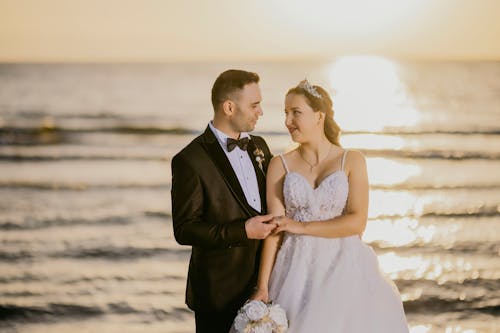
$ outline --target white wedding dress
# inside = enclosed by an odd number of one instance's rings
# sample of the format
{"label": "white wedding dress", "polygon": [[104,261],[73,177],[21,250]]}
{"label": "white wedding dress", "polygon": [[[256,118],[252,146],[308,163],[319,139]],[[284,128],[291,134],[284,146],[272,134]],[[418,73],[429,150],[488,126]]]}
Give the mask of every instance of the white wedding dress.
{"label": "white wedding dress", "polygon": [[[392,333],[409,332],[399,292],[393,282],[380,272],[376,253],[357,236],[338,238],[325,238],[285,233],[270,279],[269,298],[286,310],[290,325],[288,333],[322,332],[345,333]],[[316,189],[312,188],[305,178],[298,173],[289,171],[283,156],[281,157],[287,173],[284,182],[284,200],[287,216],[301,222],[325,220],[341,215],[346,204],[348,195],[348,179],[343,169],[347,150],[342,157],[341,169],[327,176]]]}

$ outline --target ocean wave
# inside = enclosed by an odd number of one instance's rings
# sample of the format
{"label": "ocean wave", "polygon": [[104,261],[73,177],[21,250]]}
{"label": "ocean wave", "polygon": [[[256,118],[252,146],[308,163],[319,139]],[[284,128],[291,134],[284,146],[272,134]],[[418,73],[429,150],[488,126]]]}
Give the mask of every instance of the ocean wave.
{"label": "ocean wave", "polygon": [[[120,282],[126,281],[149,282],[163,282],[167,283],[173,281],[180,281],[185,280],[185,276],[180,275],[164,274],[155,276],[147,275],[135,276],[133,271],[132,273],[125,275],[92,275],[92,272],[85,272],[87,273],[83,276],[72,278],[65,278],[65,276],[61,276],[57,283],[64,285],[72,285],[82,283],[93,283],[105,281]],[[27,286],[31,283],[45,282],[51,279],[48,275],[35,275],[24,272],[22,275],[5,275],[0,277],[0,284],[21,283]],[[6,296],[17,292],[11,292],[7,290],[0,294]],[[39,293],[35,293],[31,290],[17,291],[20,293],[29,293],[33,292],[34,294],[39,295]]]}
{"label": "ocean wave", "polygon": [[171,185],[163,183],[153,184],[127,183],[115,184],[98,184],[76,183],[67,183],[45,182],[19,181],[0,181],[0,187],[4,189],[22,189],[45,190],[69,190],[80,191],[94,189],[102,190],[146,188],[144,189],[164,189],[169,190]]}
{"label": "ocean wave", "polygon": [[77,318],[88,317],[103,315],[105,311],[95,306],[87,306],[75,304],[53,303],[45,306],[23,306],[11,304],[0,304],[0,320],[21,320],[32,321],[48,320],[54,317],[73,317]]}
{"label": "ocean wave", "polygon": [[22,251],[0,251],[0,262],[17,262],[21,260],[24,261],[31,261],[35,256],[35,254],[30,251],[24,250],[20,250]]}
{"label": "ocean wave", "polygon": [[371,157],[375,156],[379,156],[395,158],[424,159],[434,159],[457,160],[468,160],[472,159],[487,160],[496,160],[500,159],[500,153],[496,152],[494,153],[490,152],[470,151],[445,151],[447,150],[440,151],[436,150],[422,151],[400,150],[379,150],[375,149],[371,150],[367,149],[358,149],[366,155]]}
{"label": "ocean wave", "polygon": [[23,273],[23,275],[13,276],[8,276],[6,275],[0,276],[0,283],[5,284],[15,282],[24,282],[22,283],[32,282],[45,281],[46,277],[38,275],[36,275],[28,273]]}
{"label": "ocean wave", "polygon": [[[50,321],[61,318],[72,319],[79,319],[92,317],[96,317],[109,314],[127,315],[132,314],[147,314],[159,321],[191,317],[193,312],[184,307],[174,307],[167,309],[151,307],[145,308],[137,308],[124,301],[92,306],[79,304],[67,303],[51,303],[40,306],[21,305],[11,304],[0,304],[0,321],[17,321],[36,322]],[[457,312],[480,313],[495,315],[500,315],[500,305],[498,299],[493,299],[488,301],[483,298],[470,299],[462,300],[458,298],[446,298],[432,295],[418,298],[418,299],[405,301],[403,304],[406,313],[429,313],[433,314],[438,313]]]}
{"label": "ocean wave", "polygon": [[185,127],[174,126],[170,127],[160,127],[152,125],[135,126],[129,125],[115,125],[86,127],[83,123],[81,127],[61,127],[50,121],[49,121],[36,126],[20,126],[16,127],[10,126],[4,126],[0,127],[0,138],[23,139],[32,139],[35,144],[37,138],[44,133],[52,133],[61,135],[75,133],[111,133],[134,134],[169,134],[180,135],[201,133],[201,131]]}
{"label": "ocean wave", "polygon": [[472,218],[474,219],[484,217],[491,217],[500,216],[500,206],[492,205],[484,205],[482,206],[472,208],[470,207],[455,208],[455,210],[441,211],[431,211],[425,210],[419,214],[414,214],[410,213],[403,215],[380,215],[371,219],[388,219],[395,220],[403,218],[468,218]]}
{"label": "ocean wave", "polygon": [[487,217],[500,216],[500,206],[481,206],[481,207],[465,210],[467,211],[461,211],[439,212],[426,212],[420,216],[423,217],[436,217],[457,218],[463,218],[472,217],[476,218],[481,217]]}
{"label": "ocean wave", "polygon": [[[32,217],[19,221],[14,222],[7,219],[0,219],[0,230],[8,231],[11,230],[32,230],[57,227],[90,226],[104,226],[115,225],[119,226],[132,224],[141,219],[148,218],[160,218],[166,222],[171,221],[172,216],[170,211],[145,211],[141,214],[136,216],[109,216],[97,218],[74,217],[72,218],[42,218]],[[425,212],[421,214],[391,215],[382,215],[371,217],[369,222],[379,220],[397,220],[407,218],[412,218],[421,220],[430,219],[444,219],[457,218],[474,222],[479,218],[487,218],[500,216],[500,212],[497,206],[482,206],[477,208],[463,210],[457,209],[454,211],[443,211]]]}
{"label": "ocean wave", "polygon": [[182,307],[174,307],[167,309],[151,307],[140,309],[132,306],[126,302],[113,302],[101,306],[95,305],[91,306],[71,303],[51,303],[41,306],[35,306],[11,304],[0,304],[0,321],[4,321],[17,322],[15,321],[37,322],[52,321],[56,319],[80,319],[90,317],[96,317],[108,314],[116,314],[120,315],[135,314],[147,314],[159,321],[185,318],[192,316],[192,312],[186,308]]}
{"label": "ocean wave", "polygon": [[146,211],[143,213],[147,216],[152,217],[158,217],[162,218],[167,219],[171,218],[171,214],[166,212],[160,211]]}
{"label": "ocean wave", "polygon": [[21,161],[26,162],[35,162],[58,161],[167,161],[171,159],[166,156],[129,156],[123,155],[119,156],[103,155],[69,155],[63,156],[39,155],[17,154],[0,154],[0,161],[8,161],[17,162]]}
{"label": "ocean wave", "polygon": [[426,254],[453,253],[457,255],[471,254],[485,256],[500,256],[500,243],[496,242],[478,241],[457,241],[444,244],[437,244],[434,242],[423,244],[419,242],[400,246],[388,246],[384,244],[384,242],[375,241],[370,243],[370,246],[377,250],[380,253],[388,251],[396,251],[400,254],[404,254],[406,253],[413,254],[417,253],[421,255]]}
{"label": "ocean wave", "polygon": [[455,312],[463,312],[463,311],[496,315],[500,314],[500,295],[498,291],[500,287],[500,281],[496,279],[490,279],[479,278],[475,279],[466,279],[462,281],[452,281],[440,282],[433,280],[419,279],[421,280],[396,280],[394,281],[401,293],[405,293],[407,289],[411,294],[415,290],[421,290],[421,295],[415,299],[409,300],[404,302],[404,308],[407,313],[432,313]]}
{"label": "ocean wave", "polygon": [[[97,184],[79,183],[40,182],[42,181],[5,181],[0,181],[0,187],[4,189],[22,189],[45,190],[71,190],[75,191],[94,190],[132,189],[159,189],[170,190],[171,184],[167,183],[146,184],[142,183]],[[445,191],[462,190],[500,190],[500,183],[481,184],[449,185],[417,184],[411,183],[407,184],[403,183],[399,184],[384,185],[380,184],[371,184],[369,189],[376,190],[416,191],[427,190],[441,190]]]}
{"label": "ocean wave", "polygon": [[[144,248],[146,247],[124,246],[118,246],[104,244],[91,247],[77,246],[67,246],[65,249],[53,251],[49,250],[45,251],[25,249],[0,250],[0,262],[7,262],[7,263],[24,261],[33,262],[44,258],[84,260],[89,259],[98,259],[114,261],[119,260],[132,260],[157,257],[170,258],[171,260],[188,259],[191,253],[191,249],[187,247],[179,247],[173,246]],[[401,255],[409,254],[430,255],[440,254],[445,255],[451,253],[455,255],[473,255],[486,258],[500,256],[500,243],[496,241],[458,241],[450,242],[432,241],[424,243],[418,242],[395,246],[383,241],[374,240],[368,244],[374,248],[379,255],[381,255],[389,251],[396,252]]]}
{"label": "ocean wave", "polygon": [[[17,230],[34,230],[48,228],[61,228],[79,226],[108,226],[112,225],[121,226],[132,224],[150,218],[158,218],[167,223],[171,223],[172,216],[170,211],[145,211],[137,215],[131,216],[120,216],[114,215],[96,218],[80,217],[69,217],[65,218],[61,217],[54,218],[32,217],[22,219],[18,221],[10,221],[8,217],[0,219],[0,230],[6,231]],[[423,214],[389,215],[382,215],[374,216],[369,219],[369,223],[379,220],[389,220],[396,221],[400,219],[411,218],[420,220],[431,219],[459,219],[473,223],[480,218],[490,218],[500,216],[500,212],[497,206],[482,206],[477,208],[464,208],[464,210],[457,208],[453,211],[444,211],[424,212]]]}
{"label": "ocean wave", "polygon": [[43,296],[44,294],[40,292],[34,292],[26,290],[26,291],[0,292],[0,297],[17,297],[21,298],[22,297],[26,297]]}
{"label": "ocean wave", "polygon": [[486,184],[464,184],[442,185],[438,185],[425,183],[421,184],[411,183],[405,183],[385,185],[381,184],[374,184],[370,185],[370,189],[381,190],[396,190],[411,191],[413,190],[417,191],[426,190],[495,190],[500,189],[500,183],[492,183]]}
{"label": "ocean wave", "polygon": [[400,135],[430,135],[434,134],[457,135],[500,135],[500,129],[496,128],[489,129],[465,130],[415,130],[385,129],[382,131],[351,131],[341,132],[344,134],[377,134]]}
{"label": "ocean wave", "polygon": [[[157,256],[170,258],[173,260],[184,259],[188,259],[191,252],[191,248],[170,248],[166,247],[146,248],[142,248],[130,246],[110,246],[105,245],[90,248],[80,247],[70,247],[66,249],[53,252],[48,252],[24,250],[4,250],[0,251],[0,262],[5,262],[9,263],[18,262],[33,262],[42,258],[60,258],[80,260],[81,259],[98,259],[115,261],[118,260],[132,260],[157,257]],[[487,258],[500,255],[500,243],[492,241],[458,241],[442,244],[434,242],[425,243],[425,244],[419,242],[406,245],[393,246],[381,241],[373,241],[368,244],[380,255],[389,251],[396,252],[401,255],[410,254],[428,255],[447,254],[452,253],[455,255],[474,255]],[[6,283],[9,281],[4,281],[0,280],[0,283]]]}
{"label": "ocean wave", "polygon": [[92,218],[92,219],[83,217],[65,218],[45,218],[29,217],[21,221],[13,222],[6,219],[0,219],[0,230],[30,230],[54,227],[69,227],[85,225],[96,226],[119,225],[126,225],[134,223],[142,217],[153,218],[159,218],[167,220],[171,218],[171,214],[169,212],[155,211],[143,211],[143,215],[131,216],[109,216],[98,218]]}
{"label": "ocean wave", "polygon": [[72,142],[71,134],[94,133],[111,133],[122,134],[151,135],[164,134],[177,135],[196,134],[201,132],[190,129],[181,127],[175,127],[165,128],[150,126],[118,126],[102,127],[80,128],[62,128],[49,124],[38,127],[0,127],[0,145],[9,145],[13,146],[22,145],[28,145],[32,146],[41,145],[54,145],[68,142]]}
{"label": "ocean wave", "polygon": [[[169,161],[171,157],[164,155],[128,155],[96,154],[88,153],[82,154],[52,155],[40,153],[0,153],[0,161],[10,161],[14,162],[23,161],[32,161],[36,162],[53,161],[97,161],[106,160],[121,161],[119,160],[128,161],[132,160],[143,161]],[[473,152],[467,151],[432,151],[388,150],[378,150],[358,149],[364,154],[369,157],[380,157],[393,158],[435,160],[492,160],[490,161],[500,160],[500,153],[484,152],[477,151]]]}
{"label": "ocean wave", "polygon": [[120,282],[125,281],[151,282],[156,281],[165,281],[163,282],[184,280],[185,278],[184,276],[174,275],[166,274],[168,275],[154,276],[142,276],[139,278],[135,276],[131,275],[121,276],[123,275],[106,276],[102,276],[98,275],[94,276],[90,275],[86,275],[82,277],[66,280],[62,280],[60,284],[69,285],[81,283],[93,283],[99,281],[116,281]]}
{"label": "ocean wave", "polygon": [[0,250],[0,262],[6,262],[33,261],[45,257],[54,258],[79,259],[101,259],[114,261],[119,260],[129,260],[134,259],[149,258],[157,256],[166,256],[175,259],[183,258],[187,259],[192,251],[187,248],[141,248],[129,246],[103,246],[99,247],[88,248],[78,247],[70,247],[64,250],[44,253],[27,250],[7,251]]}
{"label": "ocean wave", "polygon": [[[36,135],[43,131],[47,132],[70,133],[123,133],[146,134],[167,134],[180,135],[201,133],[203,129],[194,129],[189,127],[177,126],[158,126],[153,124],[143,125],[118,125],[110,124],[107,126],[85,126],[83,123],[81,127],[66,127],[58,125],[54,120],[42,122],[39,126],[7,126],[0,127],[0,135],[11,134],[16,134]],[[408,135],[432,135],[436,134],[451,135],[500,135],[500,128],[468,130],[413,130],[391,129],[385,129],[381,131],[343,131],[342,133],[347,135],[366,134],[372,134],[395,135],[401,136]],[[289,136],[284,130],[269,130],[265,131],[256,131],[255,134],[266,136]],[[116,115],[105,115],[101,117],[98,115],[76,116],[70,118],[91,119],[105,119],[116,118]],[[134,122],[134,119],[128,119],[127,122]]]}
{"label": "ocean wave", "polygon": [[28,230],[45,228],[57,226],[58,227],[63,227],[67,226],[70,227],[78,225],[124,225],[132,223],[132,218],[120,216],[112,216],[98,219],[72,218],[39,219],[33,218],[27,219],[22,222],[6,222],[0,223],[0,230]]}
{"label": "ocean wave", "polygon": [[477,278],[475,279],[465,279],[462,281],[447,281],[443,283],[433,280],[424,279],[418,280],[393,280],[400,290],[408,288],[419,288],[424,291],[437,290],[441,291],[445,290],[452,291],[464,291],[473,289],[477,290],[481,289],[486,295],[497,297],[493,295],[500,290],[500,280],[494,279]]}
{"label": "ocean wave", "polygon": [[115,246],[101,246],[103,247],[87,248],[70,248],[64,251],[49,254],[50,257],[57,258],[86,259],[124,260],[146,258],[157,256],[168,256],[177,258],[182,257],[188,257],[192,250],[185,248],[178,249],[166,248],[140,248],[128,246],[121,247]]}
{"label": "ocean wave", "polygon": [[444,298],[437,296],[428,296],[430,297],[425,297],[414,300],[404,301],[404,308],[406,313],[438,313],[462,311],[467,312],[476,312],[495,315],[500,315],[500,300],[493,300],[493,304],[489,304],[481,297],[471,300],[465,300]]}

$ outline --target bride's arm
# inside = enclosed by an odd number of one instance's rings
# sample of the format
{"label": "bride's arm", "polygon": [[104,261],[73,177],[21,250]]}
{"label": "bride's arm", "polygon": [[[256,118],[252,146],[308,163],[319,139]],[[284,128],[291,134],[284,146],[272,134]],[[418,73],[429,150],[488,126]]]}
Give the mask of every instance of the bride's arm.
{"label": "bride's arm", "polygon": [[[283,197],[283,184],[285,173],[280,157],[274,157],[270,162],[266,178],[266,182],[267,194],[266,192],[268,213],[277,216],[281,216],[285,214],[285,211]],[[261,256],[258,279],[255,293],[252,295],[251,299],[259,299],[268,302],[268,284],[272,269],[274,264],[281,239],[282,234],[272,234],[264,240]]]}
{"label": "bride's arm", "polygon": [[369,186],[365,158],[359,151],[349,151],[345,169],[349,180],[349,195],[345,211],[342,215],[332,219],[324,221],[314,221],[306,223],[301,223],[285,217],[280,222],[280,226],[273,232],[277,233],[283,231],[287,231],[292,233],[309,235],[328,238],[336,238],[362,234],[366,226],[368,214],[368,198]]}

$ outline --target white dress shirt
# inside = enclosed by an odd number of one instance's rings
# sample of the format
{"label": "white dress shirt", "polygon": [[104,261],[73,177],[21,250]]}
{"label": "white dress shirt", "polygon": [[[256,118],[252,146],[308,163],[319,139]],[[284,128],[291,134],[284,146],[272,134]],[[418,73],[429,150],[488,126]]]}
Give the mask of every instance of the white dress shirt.
{"label": "white dress shirt", "polygon": [[[227,148],[227,142],[228,136],[224,133],[213,126],[212,122],[209,122],[209,127],[215,135],[224,151],[237,177],[249,205],[259,212],[261,212],[261,204],[260,195],[256,173],[251,160],[247,152],[242,150],[237,145],[230,153]],[[246,137],[251,139],[248,133],[244,132],[240,134],[240,139]]]}

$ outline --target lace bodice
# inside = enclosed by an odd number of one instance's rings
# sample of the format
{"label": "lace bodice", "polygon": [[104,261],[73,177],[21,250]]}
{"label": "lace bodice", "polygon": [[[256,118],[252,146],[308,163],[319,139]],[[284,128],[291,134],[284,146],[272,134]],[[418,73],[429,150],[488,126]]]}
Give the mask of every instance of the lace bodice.
{"label": "lace bodice", "polygon": [[285,178],[283,187],[284,201],[287,216],[295,220],[304,222],[316,220],[325,220],[333,218],[342,214],[347,201],[349,187],[348,182],[348,178],[344,171],[344,163],[347,150],[342,157],[341,169],[334,172],[325,177],[316,188],[312,188],[306,179],[299,173],[289,171],[285,161],[282,155],[280,156],[287,172]]}
{"label": "lace bodice", "polygon": [[305,222],[315,220],[326,220],[341,215],[347,201],[348,191],[348,183],[346,174],[341,169],[330,174],[321,182],[317,188],[313,189],[304,177],[298,173],[294,172],[287,173],[284,184],[284,198],[287,216],[295,220]]}

